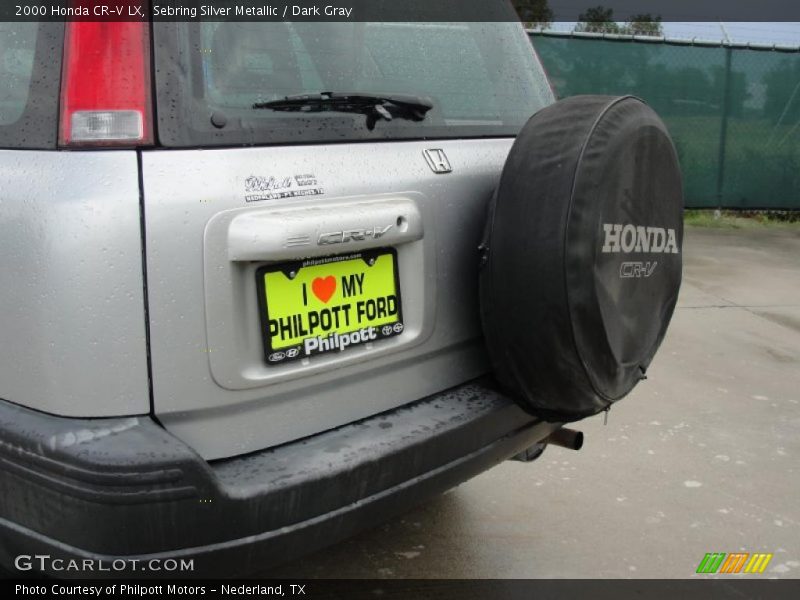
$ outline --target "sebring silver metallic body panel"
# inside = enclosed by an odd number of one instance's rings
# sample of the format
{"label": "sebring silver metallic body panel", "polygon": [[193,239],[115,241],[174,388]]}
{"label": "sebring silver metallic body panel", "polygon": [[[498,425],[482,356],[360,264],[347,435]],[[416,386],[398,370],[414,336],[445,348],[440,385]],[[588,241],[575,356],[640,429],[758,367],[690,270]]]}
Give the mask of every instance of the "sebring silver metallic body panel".
{"label": "sebring silver metallic body panel", "polygon": [[42,411],[72,417],[98,417],[144,414],[150,410],[147,374],[138,167],[135,151],[79,152],[0,151],[0,280],[0,398]]}
{"label": "sebring silver metallic body panel", "polygon": [[[146,152],[142,153],[154,409],[163,425],[208,459],[232,456],[284,443],[388,410],[458,384],[489,371],[480,336],[477,285],[478,247],[489,202],[513,139],[490,139]],[[394,338],[285,365],[268,366],[265,361],[256,288],[256,269],[266,264],[388,246],[396,248],[406,331]],[[453,172],[436,175],[422,153],[431,148],[444,150]]]}

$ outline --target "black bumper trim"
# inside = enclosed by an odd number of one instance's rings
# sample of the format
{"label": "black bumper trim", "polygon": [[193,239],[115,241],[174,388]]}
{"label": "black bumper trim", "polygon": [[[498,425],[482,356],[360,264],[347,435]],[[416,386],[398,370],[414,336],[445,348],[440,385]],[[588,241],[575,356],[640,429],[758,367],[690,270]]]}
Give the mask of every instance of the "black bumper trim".
{"label": "black bumper trim", "polygon": [[[133,436],[141,443],[143,436],[151,444],[134,450],[126,439],[102,447],[106,464],[92,466],[92,471],[112,473],[114,464],[136,474],[131,456],[140,453],[142,473],[181,471],[181,480],[162,483],[162,491],[178,489],[175,484],[197,490],[198,497],[130,505],[88,502],[45,480],[24,479],[0,463],[0,494],[11,501],[0,507],[0,564],[12,565],[14,556],[46,552],[63,559],[86,558],[110,561],[116,559],[193,558],[196,576],[245,574],[288,560],[342,539],[404,511],[428,497],[443,492],[548,436],[558,426],[534,420],[485,382],[468,384],[391,412],[270,450],[209,465],[152,422]],[[125,461],[108,461],[108,448],[125,444]],[[171,452],[154,453],[150,435],[162,437],[159,445],[170,446]],[[109,491],[131,494],[130,485]],[[9,426],[0,413],[0,433]],[[152,488],[151,481],[136,487]]]}

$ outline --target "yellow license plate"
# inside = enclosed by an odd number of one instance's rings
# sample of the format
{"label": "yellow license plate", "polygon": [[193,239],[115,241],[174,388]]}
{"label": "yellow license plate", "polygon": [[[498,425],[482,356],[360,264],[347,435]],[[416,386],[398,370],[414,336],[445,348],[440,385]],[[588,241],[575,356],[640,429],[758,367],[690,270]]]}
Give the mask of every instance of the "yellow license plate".
{"label": "yellow license plate", "polygon": [[402,316],[396,253],[392,248],[376,251],[263,267],[257,271],[257,280],[265,351],[267,363],[274,365],[319,354],[337,352],[401,334],[404,328]]}

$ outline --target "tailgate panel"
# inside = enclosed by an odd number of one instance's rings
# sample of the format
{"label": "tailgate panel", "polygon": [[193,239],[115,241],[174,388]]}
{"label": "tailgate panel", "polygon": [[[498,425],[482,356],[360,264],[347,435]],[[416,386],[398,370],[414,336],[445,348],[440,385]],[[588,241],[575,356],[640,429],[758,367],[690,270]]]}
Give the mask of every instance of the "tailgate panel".
{"label": "tailgate panel", "polygon": [[[397,407],[476,377],[489,369],[481,343],[477,296],[477,248],[484,224],[486,205],[496,185],[512,139],[497,139],[206,150],[143,152],[143,171],[154,406],[161,423],[208,459],[227,457],[281,444]],[[405,329],[399,336],[365,346],[275,366],[265,364],[255,273],[261,266],[312,256],[328,256],[387,246],[396,247]],[[454,168],[451,174],[434,175],[424,158],[423,149],[443,148]]]}

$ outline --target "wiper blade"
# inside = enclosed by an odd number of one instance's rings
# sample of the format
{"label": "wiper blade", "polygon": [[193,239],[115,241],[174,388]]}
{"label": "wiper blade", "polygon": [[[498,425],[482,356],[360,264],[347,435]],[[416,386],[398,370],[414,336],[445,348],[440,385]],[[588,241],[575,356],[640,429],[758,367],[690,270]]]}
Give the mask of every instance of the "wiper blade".
{"label": "wiper blade", "polygon": [[378,119],[390,121],[396,118],[418,121],[422,121],[433,107],[433,103],[429,98],[412,95],[398,94],[384,95],[356,92],[352,93],[332,92],[324,92],[317,94],[288,96],[281,100],[253,104],[253,109],[265,109],[288,112],[340,112],[364,114],[367,118],[367,128],[373,130]]}

